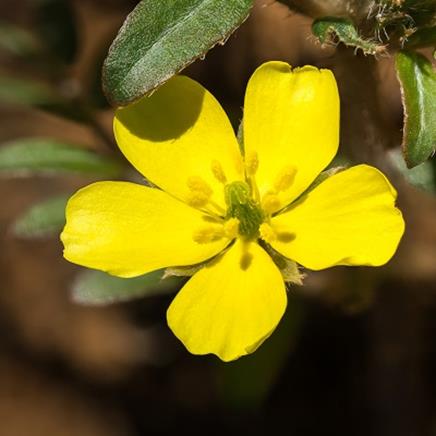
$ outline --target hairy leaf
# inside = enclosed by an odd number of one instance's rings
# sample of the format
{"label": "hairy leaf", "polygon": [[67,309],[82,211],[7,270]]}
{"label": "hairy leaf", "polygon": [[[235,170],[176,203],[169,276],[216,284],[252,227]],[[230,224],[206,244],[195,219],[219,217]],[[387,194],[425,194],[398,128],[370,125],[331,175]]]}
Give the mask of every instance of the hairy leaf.
{"label": "hairy leaf", "polygon": [[436,145],[436,74],[430,61],[420,54],[407,51],[401,51],[396,56],[396,64],[397,76],[401,85],[404,113],[403,151],[407,165],[411,168],[423,162],[434,153]]}
{"label": "hairy leaf", "polygon": [[118,176],[122,168],[119,164],[108,158],[101,156],[94,152],[69,144],[63,143],[53,139],[35,138],[23,138],[5,143],[0,146],[0,174],[4,174],[10,176],[26,176],[38,174],[73,172],[103,176]]}
{"label": "hairy leaf", "polygon": [[248,16],[253,0],[142,0],[127,18],[111,47],[103,69],[103,86],[109,101],[117,105],[124,105],[137,99],[156,88],[198,58],[202,56],[217,43],[224,43],[228,37]]}
{"label": "hairy leaf", "polygon": [[336,38],[347,46],[353,47],[357,50],[361,49],[364,54],[369,54],[374,55],[382,52],[385,50],[384,46],[379,45],[372,41],[364,38],[360,36],[356,28],[351,20],[345,18],[335,17],[324,17],[315,20],[312,25],[312,31],[322,44],[329,43],[334,43],[335,39]]}

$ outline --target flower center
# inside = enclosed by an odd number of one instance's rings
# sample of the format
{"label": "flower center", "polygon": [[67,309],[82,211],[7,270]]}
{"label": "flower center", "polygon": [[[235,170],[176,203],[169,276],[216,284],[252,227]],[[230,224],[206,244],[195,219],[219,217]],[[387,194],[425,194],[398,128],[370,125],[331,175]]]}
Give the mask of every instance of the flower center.
{"label": "flower center", "polygon": [[260,226],[265,218],[261,208],[252,197],[249,185],[245,182],[238,181],[225,185],[225,199],[228,207],[227,212],[226,219],[236,218],[239,222],[239,234],[246,239],[252,239],[257,237]]}

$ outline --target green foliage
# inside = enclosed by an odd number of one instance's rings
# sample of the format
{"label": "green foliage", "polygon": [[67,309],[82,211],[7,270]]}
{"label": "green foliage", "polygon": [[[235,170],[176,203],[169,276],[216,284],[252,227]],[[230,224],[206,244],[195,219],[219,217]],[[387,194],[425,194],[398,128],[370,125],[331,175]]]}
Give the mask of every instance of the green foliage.
{"label": "green foliage", "polygon": [[407,165],[410,168],[417,166],[433,154],[436,146],[436,74],[430,61],[420,54],[406,51],[401,51],[396,56],[396,65],[397,75],[401,86],[404,110],[403,151]]}
{"label": "green foliage", "polygon": [[121,166],[116,162],[106,157],[101,156],[94,152],[70,144],[66,144],[52,139],[36,138],[22,138],[2,144],[0,148],[0,174],[11,176],[50,174],[72,172],[109,177],[115,177],[121,173]]}
{"label": "green foliage", "polygon": [[26,78],[15,78],[0,75],[0,103],[4,103],[36,107],[53,113],[59,116],[65,117],[80,122],[88,122],[90,115],[89,111],[75,102],[69,101],[59,93],[59,90],[51,84],[37,80]]}
{"label": "green foliage", "polygon": [[115,105],[125,105],[141,97],[166,81],[196,59],[205,55],[208,50],[218,43],[224,43],[228,37],[248,16],[253,0],[142,0],[127,18],[111,47],[103,69],[103,86],[108,99]]}
{"label": "green foliage", "polygon": [[90,305],[104,305],[116,302],[128,301],[137,298],[149,296],[165,295],[174,291],[181,285],[182,280],[178,278],[169,278],[163,279],[163,271],[161,270],[152,272],[139,277],[126,279],[115,277],[103,272],[94,270],[86,270],[77,276],[72,288],[72,297],[75,302]]}
{"label": "green foliage", "polygon": [[436,179],[434,162],[426,161],[419,165],[411,169],[407,168],[400,150],[391,150],[388,155],[390,160],[396,168],[410,184],[422,190],[432,193],[436,193]]}
{"label": "green foliage", "polygon": [[68,196],[59,196],[34,205],[16,220],[12,228],[13,233],[17,236],[27,238],[43,237],[58,234],[65,224],[65,208],[68,200]]}
{"label": "green foliage", "polygon": [[315,20],[312,25],[312,31],[322,44],[330,43],[334,43],[336,38],[346,46],[353,47],[357,50],[361,50],[365,54],[375,55],[384,51],[384,47],[370,40],[364,38],[360,36],[356,28],[351,20],[345,18],[335,17],[324,17]]}
{"label": "green foliage", "polygon": [[12,104],[32,105],[41,107],[60,104],[60,99],[53,88],[49,85],[45,83],[29,79],[22,79],[0,76],[0,102]]}

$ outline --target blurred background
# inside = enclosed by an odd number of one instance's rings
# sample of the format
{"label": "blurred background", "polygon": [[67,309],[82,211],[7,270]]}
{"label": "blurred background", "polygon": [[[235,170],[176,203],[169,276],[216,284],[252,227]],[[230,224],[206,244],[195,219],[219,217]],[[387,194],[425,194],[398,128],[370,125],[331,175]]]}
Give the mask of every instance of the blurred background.
{"label": "blurred background", "polygon": [[342,103],[341,160],[372,163],[387,172],[399,192],[399,205],[405,216],[407,229],[396,256],[383,268],[334,268],[319,272],[308,272],[304,287],[291,287],[287,314],[272,337],[253,355],[225,365],[213,356],[197,357],[189,354],[166,327],[165,312],[179,283],[148,296],[107,306],[86,306],[73,296],[81,286],[97,286],[82,269],[63,260],[58,232],[50,228],[37,231],[23,218],[34,205],[53,198],[60,200],[99,177],[141,180],[139,175],[125,168],[112,137],[113,109],[108,106],[100,88],[100,69],[112,39],[135,2],[127,0],[0,0],[0,153],[14,141],[33,143],[44,138],[100,156],[101,176],[85,171],[13,171],[5,165],[0,170],[0,436],[138,436],[186,431],[192,434],[282,434],[299,436],[326,435],[436,435],[436,204],[432,174],[420,179],[423,190],[411,185],[398,170],[398,148],[401,142],[402,110],[399,88],[389,55],[373,61],[342,47],[320,47],[311,35],[310,20],[273,1],[259,0],[247,22],[222,46],[218,46],[184,72],[202,83],[219,99],[237,126],[241,116],[245,85],[252,71],[265,60],[286,60],[294,66],[309,64],[333,69],[339,83]]}

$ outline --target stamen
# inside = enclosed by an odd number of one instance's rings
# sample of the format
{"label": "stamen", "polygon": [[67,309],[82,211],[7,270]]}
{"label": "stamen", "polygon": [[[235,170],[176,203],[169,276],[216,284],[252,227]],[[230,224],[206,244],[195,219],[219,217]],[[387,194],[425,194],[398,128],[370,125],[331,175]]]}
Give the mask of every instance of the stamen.
{"label": "stamen", "polygon": [[211,168],[213,173],[215,177],[220,183],[225,184],[227,181],[225,174],[221,165],[217,160],[214,160],[212,163]]}
{"label": "stamen", "polygon": [[270,193],[269,193],[264,196],[264,197],[262,201],[262,208],[265,213],[269,215],[270,215],[280,209],[281,203],[280,199],[279,199],[278,195]]}
{"label": "stamen", "polygon": [[239,230],[240,221],[236,218],[230,218],[229,220],[225,222],[224,227],[224,233],[227,238],[232,239],[236,238],[238,236]]}
{"label": "stamen", "polygon": [[268,243],[272,243],[273,242],[277,239],[277,235],[273,228],[272,228],[270,224],[266,223],[262,223],[260,226],[259,230],[261,238]]}
{"label": "stamen", "polygon": [[206,206],[209,201],[209,196],[208,196],[201,192],[192,192],[194,193],[190,194],[187,200],[188,204],[193,207],[200,208]]}
{"label": "stamen", "polygon": [[257,171],[259,166],[259,162],[258,155],[255,151],[251,151],[246,157],[246,161],[245,159],[247,174],[250,176],[255,175]]}
{"label": "stamen", "polygon": [[201,228],[194,232],[193,237],[194,241],[200,244],[208,243],[216,241],[223,237],[223,228],[215,226],[206,226]]}
{"label": "stamen", "polygon": [[237,172],[237,173],[242,175],[244,172],[244,162],[239,153],[238,156],[235,160],[235,168]]}
{"label": "stamen", "polygon": [[274,184],[274,187],[277,192],[281,192],[286,190],[291,186],[294,181],[297,171],[295,167],[291,166],[287,166],[280,172]]}
{"label": "stamen", "polygon": [[208,197],[208,198],[212,195],[213,191],[206,181],[200,177],[196,176],[192,176],[188,178],[187,183],[188,188],[194,193],[201,193]]}

